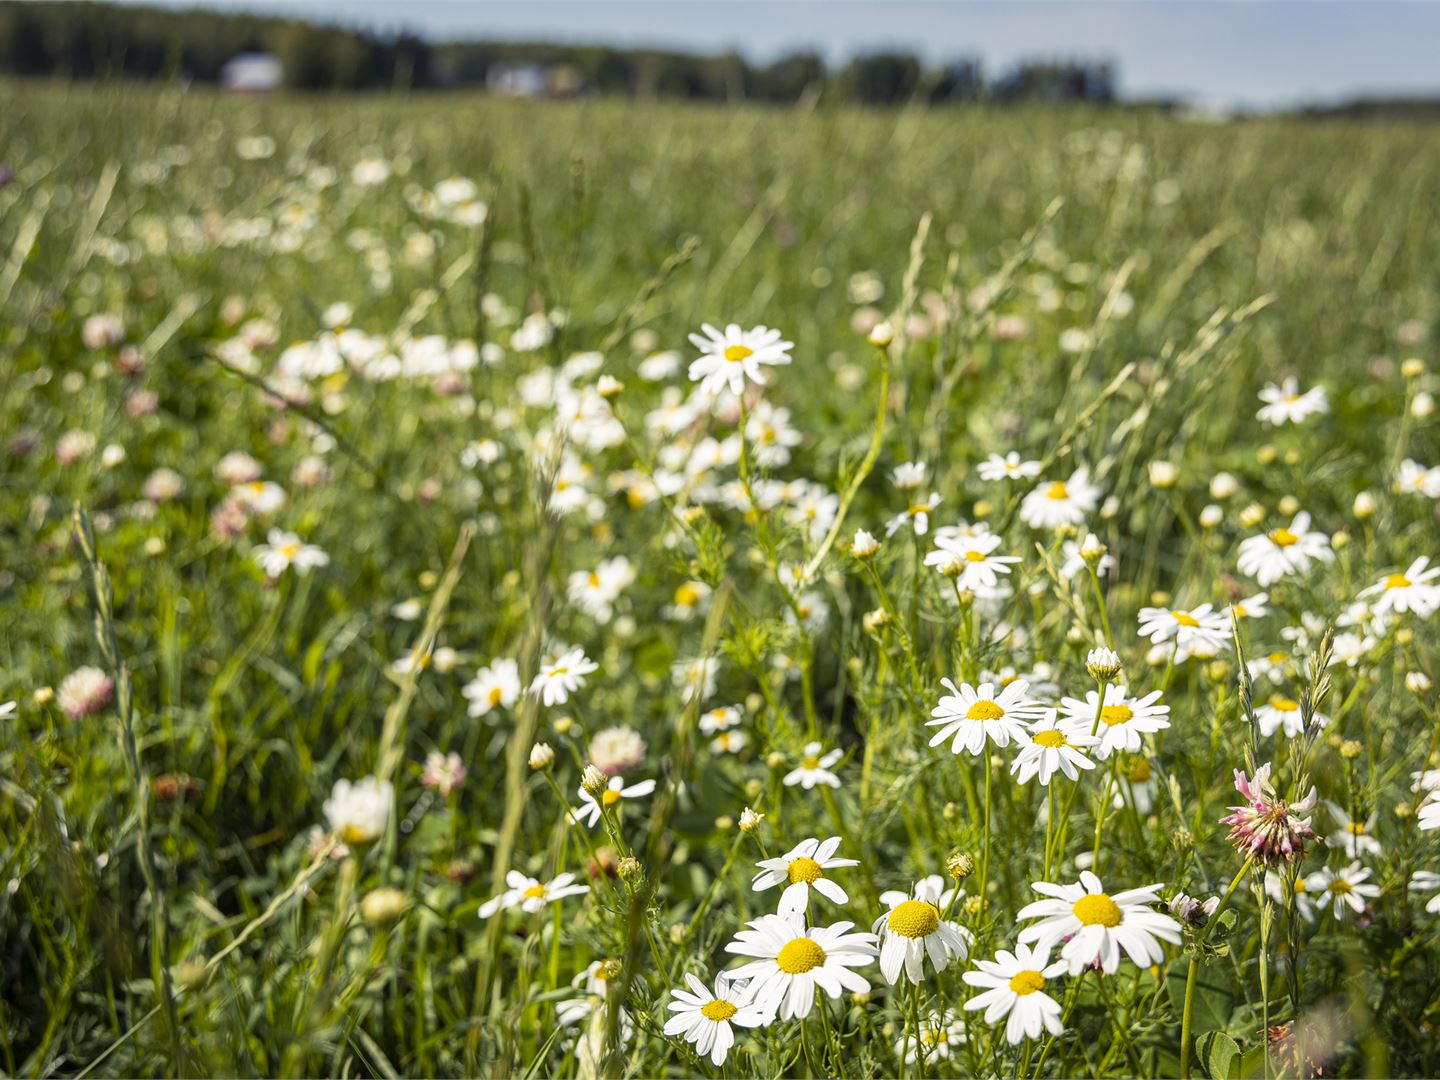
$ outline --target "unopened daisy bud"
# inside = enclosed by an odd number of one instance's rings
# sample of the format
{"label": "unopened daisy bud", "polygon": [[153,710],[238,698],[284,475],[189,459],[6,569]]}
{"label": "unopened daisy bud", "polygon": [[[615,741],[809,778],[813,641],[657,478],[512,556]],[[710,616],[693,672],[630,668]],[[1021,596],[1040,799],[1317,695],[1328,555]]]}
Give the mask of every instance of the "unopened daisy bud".
{"label": "unopened daisy bud", "polygon": [[888,626],[891,620],[888,612],[882,608],[867,612],[862,618],[862,628],[871,635],[878,635]]}
{"label": "unopened daisy bud", "polygon": [[1223,659],[1217,659],[1210,662],[1205,669],[1206,674],[1213,682],[1220,682],[1226,679],[1228,672],[1228,665]]}
{"label": "unopened daisy bud", "polygon": [[623,881],[629,882],[640,878],[643,874],[643,866],[638,858],[632,855],[626,855],[619,860],[616,871],[619,878]]}
{"label": "unopened daisy bud", "polygon": [[1214,475],[1210,481],[1209,490],[1211,498],[1218,500],[1224,500],[1234,496],[1239,490],[1239,483],[1233,475],[1227,472],[1221,472]]}
{"label": "unopened daisy bud", "polygon": [[438,576],[434,570],[425,570],[419,575],[418,580],[419,587],[423,590],[428,591],[434,588],[438,583]]}
{"label": "unopened daisy bud", "polygon": [[596,388],[601,397],[609,399],[616,396],[624,390],[624,383],[613,376],[606,374],[599,377]]}
{"label": "unopened daisy bud", "polygon": [[882,321],[871,328],[867,337],[870,344],[878,348],[886,348],[893,342],[895,334],[893,326],[887,321]]}
{"label": "unopened daisy bud", "polygon": [[1292,516],[1298,513],[1301,507],[1299,500],[1294,495],[1286,495],[1280,499],[1278,506],[1279,512],[1283,515],[1288,516]]}
{"label": "unopened daisy bud", "polygon": [[688,934],[688,925],[683,923],[672,924],[669,934],[672,944],[679,945],[684,943]]}
{"label": "unopened daisy bud", "polygon": [[1168,607],[1172,598],[1171,594],[1165,590],[1154,590],[1151,594],[1150,599],[1152,605],[1160,607]]}
{"label": "unopened daisy bud", "polygon": [[1091,639],[1090,632],[1077,625],[1073,625],[1067,630],[1065,639],[1068,644],[1073,645],[1080,645]]}
{"label": "unopened daisy bud", "polygon": [[778,752],[771,752],[766,759],[767,766],[772,769],[777,769],[784,765],[786,760],[784,756]]}
{"label": "unopened daisy bud", "polygon": [[1412,379],[1417,378],[1425,373],[1426,367],[1424,360],[1417,358],[1406,358],[1402,363],[1400,369],[1403,376],[1408,379]]}
{"label": "unopened daisy bud", "polygon": [[1190,830],[1182,827],[1175,830],[1171,835],[1171,842],[1180,852],[1187,852],[1194,846],[1194,837]]}
{"label": "unopened daisy bud", "polygon": [[1163,460],[1157,460],[1149,463],[1148,469],[1149,481],[1154,488],[1167,489],[1174,487],[1178,479],[1178,469],[1173,463]]}
{"label": "unopened daisy bud", "polygon": [[1331,545],[1334,550],[1341,550],[1348,546],[1351,541],[1351,538],[1348,532],[1341,530],[1333,534],[1331,538]]}
{"label": "unopened daisy bud", "polygon": [[1286,464],[1293,466],[1299,464],[1301,457],[1299,450],[1294,448],[1286,450],[1283,459]]}
{"label": "unopened daisy bud", "polygon": [[963,906],[966,914],[973,918],[979,916],[984,908],[985,902],[983,898],[979,896],[970,896],[965,898]]}
{"label": "unopened daisy bud", "polygon": [[581,782],[581,788],[586,792],[598,800],[608,787],[608,779],[603,771],[592,764],[587,764],[583,772]]}
{"label": "unopened daisy bud", "polygon": [[1242,510],[1239,517],[1240,523],[1244,528],[1252,528],[1264,521],[1266,514],[1265,508],[1258,503],[1251,503]]}
{"label": "unopened daisy bud", "polygon": [[717,817],[714,823],[715,829],[720,832],[727,832],[735,826],[735,821],[730,815],[722,815]]}
{"label": "unopened daisy bud", "polygon": [[409,899],[402,890],[392,887],[381,887],[371,891],[362,899],[360,907],[361,916],[367,924],[379,927],[388,926],[398,921],[409,908]]}
{"label": "unopened daisy bud", "polygon": [[1092,532],[1086,534],[1078,549],[1081,558],[1092,567],[1096,566],[1104,558],[1108,551],[1107,546]]}
{"label": "unopened daisy bud", "polygon": [[165,539],[161,537],[148,537],[144,545],[144,550],[146,554],[152,557],[157,557],[164,554],[167,547]]}
{"label": "unopened daisy bud", "polygon": [[1067,523],[1060,523],[1055,527],[1054,532],[1056,537],[1062,540],[1072,539],[1078,534],[1078,530],[1073,524]]}
{"label": "unopened daisy bud", "polygon": [[1273,463],[1277,456],[1278,452],[1274,445],[1267,444],[1262,446],[1257,450],[1256,457],[1259,464],[1266,465]]}
{"label": "unopened daisy bud", "polygon": [[1198,517],[1199,523],[1203,528],[1212,529],[1219,525],[1223,520],[1223,510],[1218,504],[1210,503],[1203,508]]}
{"label": "unopened daisy bud", "polygon": [[975,866],[973,857],[965,852],[957,850],[950,853],[946,859],[946,869],[949,876],[958,881],[966,878],[974,872]]}
{"label": "unopened daisy bud", "polygon": [[622,962],[618,959],[614,958],[608,958],[601,963],[599,972],[606,981],[617,979],[622,974],[623,968]]}
{"label": "unopened daisy bud", "polygon": [[855,557],[861,559],[868,558],[878,552],[880,545],[877,539],[870,533],[863,529],[858,529],[854,537],[851,546],[851,554]]}
{"label": "unopened daisy bud", "polygon": [[1100,517],[1105,520],[1113,519],[1119,513],[1120,503],[1116,496],[1112,495],[1107,497],[1100,507]]}
{"label": "unopened daisy bud", "polygon": [[555,752],[549,744],[540,742],[533,745],[529,754],[528,764],[531,769],[537,771],[543,771],[549,769],[555,760]]}
{"label": "unopened daisy bud", "polygon": [[858,1006],[864,1006],[869,1004],[872,999],[872,994],[868,991],[858,991],[852,993],[850,996],[852,1003]]}
{"label": "unopened daisy bud", "polygon": [[959,815],[959,806],[953,802],[946,802],[942,808],[942,816],[945,821],[954,821]]}
{"label": "unopened daisy bud", "polygon": [[39,705],[45,705],[50,703],[54,698],[54,689],[48,686],[43,686],[35,690],[32,695],[35,703]]}
{"label": "unopened daisy bud", "polygon": [[991,515],[994,511],[994,505],[988,500],[981,499],[976,501],[973,506],[973,515],[977,520],[981,520]]}
{"label": "unopened daisy bud", "polygon": [[1357,740],[1343,740],[1339,749],[1341,756],[1347,760],[1353,760],[1361,755],[1364,749],[1363,744]]}
{"label": "unopened daisy bud", "polygon": [[756,832],[760,827],[765,816],[748,807],[742,810],[739,820],[739,827],[742,832],[749,834]]}
{"label": "unopened daisy bud", "polygon": [[1416,670],[1411,670],[1405,675],[1404,682],[1406,689],[1416,694],[1423,694],[1429,692],[1433,686],[1432,680],[1423,672]]}
{"label": "unopened daisy bud", "polygon": [[128,454],[124,447],[117,444],[109,444],[103,450],[101,456],[101,462],[104,467],[112,469],[124,463]]}
{"label": "unopened daisy bud", "polygon": [[1089,651],[1086,658],[1086,670],[1091,677],[1101,681],[1108,681],[1115,678],[1121,670],[1121,659],[1115,651],[1106,647],[1098,647]]}
{"label": "unopened daisy bud", "polygon": [[1394,807],[1394,813],[1397,818],[1403,820],[1410,818],[1414,812],[1412,804],[1408,802],[1403,801],[1398,803]]}
{"label": "unopened daisy bud", "polygon": [[1427,392],[1422,391],[1415,394],[1411,407],[1411,416],[1417,419],[1425,419],[1435,412],[1435,401],[1432,395]]}
{"label": "unopened daisy bud", "polygon": [[1414,638],[1414,632],[1412,628],[1408,627],[1402,627],[1396,630],[1395,637],[1396,643],[1403,646],[1407,646],[1413,642]]}
{"label": "unopened daisy bud", "polygon": [[1377,501],[1372,492],[1362,491],[1355,496],[1352,508],[1354,515],[1361,520],[1367,519],[1375,513],[1378,507]]}
{"label": "unopened daisy bud", "polygon": [[752,777],[746,781],[744,789],[746,796],[751,799],[755,799],[759,797],[764,789],[764,781],[757,777]]}
{"label": "unopened daisy bud", "polygon": [[209,972],[205,964],[197,960],[189,960],[178,965],[173,969],[174,981],[188,991],[193,991],[202,988],[208,980]]}

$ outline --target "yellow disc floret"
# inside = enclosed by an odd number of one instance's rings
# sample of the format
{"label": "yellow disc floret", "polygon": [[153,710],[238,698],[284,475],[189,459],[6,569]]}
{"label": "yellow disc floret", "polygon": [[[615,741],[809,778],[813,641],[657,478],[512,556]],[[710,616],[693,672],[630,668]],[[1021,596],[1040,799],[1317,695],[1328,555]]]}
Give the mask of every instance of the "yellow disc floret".
{"label": "yellow disc floret", "polygon": [[717,999],[713,999],[700,1008],[701,1013],[706,1019],[716,1022],[722,1022],[731,1019],[738,1011],[736,1006],[728,1002]]}
{"label": "yellow disc floret", "polygon": [[1046,980],[1040,972],[1033,970],[1022,970],[1010,978],[1009,985],[1010,990],[1020,996],[1025,996],[1040,990],[1044,987]]}
{"label": "yellow disc floret", "polygon": [[891,931],[907,938],[917,939],[933,933],[939,928],[939,913],[935,905],[925,901],[915,900],[905,900],[895,906],[888,916],[888,926]]}
{"label": "yellow disc floret", "polygon": [[1087,894],[1073,904],[1073,914],[1084,926],[1099,925],[1112,928],[1120,924],[1123,918],[1123,913],[1117,904],[1105,893]]}
{"label": "yellow disc floret", "polygon": [[1100,719],[1108,726],[1113,726],[1129,722],[1133,717],[1133,710],[1127,705],[1111,705],[1102,707]]}
{"label": "yellow disc floret", "polygon": [[823,870],[820,864],[814,859],[802,856],[790,861],[787,868],[787,875],[791,883],[812,883],[823,876]]}
{"label": "yellow disc floret", "polygon": [[1048,729],[1034,733],[1033,742],[1039,745],[1050,748],[1059,748],[1067,745],[1067,740],[1063,732],[1053,729]]}
{"label": "yellow disc floret", "polygon": [[726,360],[732,362],[740,362],[753,355],[753,350],[747,346],[740,344],[733,344],[726,347],[723,354]]}
{"label": "yellow disc floret", "polygon": [[966,714],[967,719],[979,721],[987,721],[999,719],[1004,716],[1004,709],[994,702],[987,700],[979,700],[969,707]]}
{"label": "yellow disc floret", "polygon": [[776,959],[777,965],[781,971],[791,975],[807,972],[822,965],[825,960],[825,953],[817,943],[808,937],[800,937],[790,941],[779,950]]}
{"label": "yellow disc floret", "polygon": [[1284,527],[1271,531],[1268,535],[1272,543],[1279,547],[1287,547],[1295,545],[1299,542],[1299,537],[1288,529]]}

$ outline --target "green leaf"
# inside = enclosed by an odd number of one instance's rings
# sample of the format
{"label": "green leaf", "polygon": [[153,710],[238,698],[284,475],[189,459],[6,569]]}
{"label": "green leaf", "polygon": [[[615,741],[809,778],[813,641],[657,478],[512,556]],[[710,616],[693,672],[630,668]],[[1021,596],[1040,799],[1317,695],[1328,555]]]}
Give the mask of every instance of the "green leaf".
{"label": "green leaf", "polygon": [[1197,1056],[1203,1062],[1212,1080],[1238,1080],[1240,1073],[1239,1066],[1241,1054],[1237,1043],[1222,1031],[1209,1031],[1197,1038],[1195,1050]]}
{"label": "green leaf", "polygon": [[[1192,1032],[1222,1031],[1226,1029],[1238,996],[1233,978],[1228,970],[1217,965],[1212,967],[1202,964],[1197,973],[1192,1020]],[[1166,973],[1167,990],[1177,1017],[1183,1016],[1183,1011],[1188,964],[1188,958],[1181,956],[1172,961]]]}

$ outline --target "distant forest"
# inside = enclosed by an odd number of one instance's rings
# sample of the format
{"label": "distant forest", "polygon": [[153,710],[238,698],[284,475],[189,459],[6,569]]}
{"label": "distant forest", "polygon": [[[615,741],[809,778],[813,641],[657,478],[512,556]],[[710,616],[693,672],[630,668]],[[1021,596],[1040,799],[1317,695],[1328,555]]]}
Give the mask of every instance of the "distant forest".
{"label": "distant forest", "polygon": [[990,79],[976,58],[959,58],[941,67],[928,67],[914,54],[890,50],[857,57],[840,68],[829,68],[817,53],[797,52],[767,65],[753,65],[737,54],[697,55],[662,50],[483,41],[430,43],[411,33],[391,37],[288,18],[199,10],[176,10],[94,3],[45,3],[0,0],[0,74],[86,79],[122,78],[219,82],[225,64],[241,52],[269,53],[281,62],[285,86],[299,90],[407,90],[507,86],[506,74],[518,67],[545,74],[547,94],[682,98],[696,100],[790,103],[817,92],[829,99],[876,105],[970,101],[1079,101],[1103,104],[1115,101],[1115,75],[1109,63],[1043,60],[1023,64]]}

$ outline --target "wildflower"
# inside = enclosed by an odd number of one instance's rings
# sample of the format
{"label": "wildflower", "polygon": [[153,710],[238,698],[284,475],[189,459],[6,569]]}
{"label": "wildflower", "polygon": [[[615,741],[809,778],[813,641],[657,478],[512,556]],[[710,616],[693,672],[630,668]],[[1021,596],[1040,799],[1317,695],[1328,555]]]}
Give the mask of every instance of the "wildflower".
{"label": "wildflower", "polygon": [[965,960],[968,955],[970,935],[965,929],[942,918],[942,912],[947,909],[956,894],[956,888],[945,889],[944,879],[938,875],[930,875],[916,882],[910,894],[895,889],[881,893],[879,899],[891,909],[875,921],[871,929],[878,935],[880,968],[887,984],[894,986],[902,971],[914,985],[922,982],[924,961],[927,955],[936,973],[945,970],[952,959]]}
{"label": "wildflower", "polygon": [[1228,616],[1233,615],[1236,619],[1261,618],[1269,614],[1268,604],[1270,595],[1266,592],[1259,592],[1241,600],[1228,607],[1224,614]]}
{"label": "wildflower", "polygon": [[520,697],[521,687],[517,661],[507,658],[500,658],[478,671],[473,679],[462,688],[461,693],[469,702],[467,713],[473,717],[482,717],[495,708],[511,708]]}
{"label": "wildflower", "polygon": [[1278,528],[1264,534],[1247,538],[1240,543],[1237,564],[1240,572],[1252,577],[1263,587],[1269,586],[1286,575],[1308,571],[1312,561],[1331,562],[1334,557],[1329,538],[1324,533],[1309,531],[1311,519],[1309,513],[1298,513],[1288,526]]}
{"label": "wildflower", "polygon": [[1163,460],[1155,460],[1148,463],[1148,478],[1151,486],[1160,489],[1173,488],[1179,477],[1179,470],[1173,463]]}
{"label": "wildflower", "polygon": [[1278,426],[1285,423],[1300,423],[1312,415],[1328,413],[1329,405],[1324,389],[1318,386],[1301,393],[1297,379],[1292,376],[1284,379],[1281,384],[1269,384],[1260,391],[1259,398],[1265,403],[1256,415],[1258,420],[1267,425]]}
{"label": "wildflower", "polygon": [[1196,927],[1203,926],[1218,908],[1220,897],[1213,896],[1202,902],[1182,892],[1173,896],[1168,905],[1171,914],[1181,922]]}
{"label": "wildflower", "polygon": [[268,544],[257,545],[252,556],[269,578],[278,578],[288,569],[292,568],[302,577],[312,569],[329,565],[329,555],[318,546],[306,544],[295,534],[272,528],[267,535]]}
{"label": "wildflower", "polygon": [[701,351],[701,356],[689,365],[690,381],[700,381],[700,391],[714,396],[727,389],[737,396],[743,393],[747,378],[760,385],[767,383],[761,365],[785,365],[791,362],[790,350],[794,344],[781,340],[781,332],[760,325],[747,331],[733,323],[727,325],[723,333],[710,324],[702,324],[702,334],[689,334],[690,342]]}
{"label": "wildflower", "polygon": [[1412,670],[1407,672],[1404,678],[1404,685],[1407,690],[1418,695],[1427,694],[1433,687],[1433,682],[1423,671]]}
{"label": "wildflower", "polygon": [[966,1042],[965,1023],[948,1011],[930,1013],[919,1020],[919,1042],[917,1047],[914,1031],[906,1024],[904,1036],[896,1041],[896,1052],[906,1064],[915,1064],[922,1052],[927,1062],[948,1060],[960,1045]]}
{"label": "wildflower", "polygon": [[851,544],[851,554],[857,559],[865,559],[877,553],[880,547],[879,541],[871,534],[863,529],[858,529]]}
{"label": "wildflower", "polygon": [[996,693],[993,683],[981,683],[977,689],[966,683],[958,687],[946,677],[941,683],[952,692],[942,697],[925,725],[939,728],[929,741],[930,746],[936,746],[953,736],[952,752],[958,754],[963,749],[974,756],[982,753],[988,737],[998,748],[1008,746],[1011,740],[1022,741],[1026,738],[1026,723],[1040,718],[1044,707],[1029,697],[1029,683],[1022,679],[1015,680]]}
{"label": "wildflower", "polygon": [[930,515],[942,500],[939,494],[932,492],[927,500],[910,505],[901,513],[892,518],[886,525],[886,536],[890,537],[902,529],[910,527],[915,535],[924,536],[928,532]]}
{"label": "wildflower", "polygon": [[368,776],[355,783],[343,778],[335,782],[330,798],[325,801],[322,808],[331,830],[350,846],[373,842],[385,831],[394,799],[393,784]]}
{"label": "wildflower", "polygon": [[977,468],[978,476],[985,481],[997,481],[1015,479],[1030,479],[1039,475],[1041,468],[1041,462],[1032,460],[1023,460],[1018,452],[1012,451],[1003,456],[993,452]]}
{"label": "wildflower", "polygon": [[361,918],[368,924],[374,926],[389,926],[400,920],[409,908],[409,898],[402,890],[392,887],[379,887],[364,895],[360,905]]}
{"label": "wildflower", "polygon": [[1291,862],[1303,855],[1305,842],[1317,838],[1309,819],[1298,816],[1312,810],[1318,801],[1313,788],[1301,799],[1293,804],[1279,798],[1270,779],[1271,763],[1265,763],[1249,778],[1239,769],[1234,771],[1236,788],[1248,805],[1230,807],[1231,813],[1220,822],[1231,826],[1228,838],[1243,855],[1253,857],[1263,867],[1273,867],[1282,862]]}
{"label": "wildflower", "polygon": [[1089,513],[1093,512],[1099,500],[1100,489],[1090,481],[1088,469],[1082,467],[1075,470],[1068,481],[1042,482],[1026,495],[1020,506],[1019,515],[1026,524],[1035,529],[1050,529],[1065,525],[1080,525]]}
{"label": "wildflower", "polygon": [[1365,821],[1354,820],[1339,804],[1327,800],[1326,807],[1337,824],[1337,830],[1325,837],[1327,847],[1342,850],[1354,860],[1364,855],[1382,855],[1382,847],[1372,834],[1378,819],[1378,812],[1372,812]]}
{"label": "wildflower", "polygon": [[924,483],[927,467],[924,462],[910,462],[899,465],[893,470],[891,480],[896,489],[902,491],[909,491],[917,489]]}
{"label": "wildflower", "polygon": [[974,872],[975,866],[974,858],[966,852],[957,850],[950,853],[946,858],[946,869],[948,874],[957,881],[962,880]]}
{"label": "wildflower", "polygon": [[1093,753],[1098,760],[1106,760],[1117,750],[1133,752],[1141,748],[1144,736],[1170,727],[1168,705],[1158,704],[1162,691],[1153,691],[1142,697],[1129,697],[1127,685],[1105,684],[1102,692],[1090,690],[1083,701],[1068,697],[1062,699],[1059,709],[1065,730],[1075,737],[1093,734],[1098,736]]}
{"label": "wildflower", "polygon": [[728,730],[718,734],[709,744],[711,751],[717,753],[737,753],[744,749],[749,744],[750,738],[746,731]]}
{"label": "wildflower", "polygon": [[[1312,923],[1315,918],[1315,906],[1304,875],[1297,875],[1294,881],[1293,896],[1296,911],[1306,923]],[[1264,885],[1267,895],[1277,904],[1287,904],[1287,891],[1288,873],[1280,873],[1273,870],[1266,870],[1264,880]]]}
{"label": "wildflower", "polygon": [[1239,483],[1233,475],[1227,472],[1221,472],[1215,474],[1211,479],[1209,486],[1209,491],[1211,498],[1222,501],[1232,497],[1239,492]]}
{"label": "wildflower", "polygon": [[579,609],[601,623],[609,622],[613,614],[613,605],[620,595],[636,579],[636,572],[630,562],[622,555],[601,562],[593,571],[576,571],[568,577],[567,596]]}
{"label": "wildflower", "polygon": [[107,707],[113,699],[114,689],[113,679],[101,669],[93,666],[83,666],[68,674],[61,683],[56,693],[56,700],[59,707],[69,718],[77,720],[94,715]]}
{"label": "wildflower", "polygon": [[761,860],[757,865],[762,869],[752,880],[752,889],[759,893],[783,882],[789,882],[781,893],[777,910],[780,915],[806,912],[811,888],[835,904],[846,904],[849,898],[844,889],[825,875],[825,870],[859,865],[858,860],[834,857],[840,845],[840,837],[834,836],[822,842],[814,838],[806,839],[781,857]]}
{"label": "wildflower", "polygon": [[[1255,710],[1256,720],[1261,736],[1268,737],[1281,727],[1287,737],[1297,737],[1304,733],[1303,714],[1299,703],[1293,699],[1276,694]],[[1322,727],[1328,722],[1326,717],[1317,713],[1312,719],[1312,725],[1317,728]]]}
{"label": "wildflower", "polygon": [[427,756],[422,777],[422,786],[436,790],[443,797],[447,797],[464,782],[468,775],[468,770],[464,765],[458,753],[452,752],[443,755],[437,751],[432,751]]}
{"label": "wildflower", "polygon": [[622,776],[611,776],[596,795],[583,783],[579,790],[581,805],[570,812],[569,819],[571,823],[582,823],[591,829],[601,820],[602,808],[612,808],[624,799],[648,796],[655,790],[656,783],[652,778],[626,787]]}
{"label": "wildflower", "polygon": [[14,701],[0,703],[0,720],[10,718],[16,711],[18,704]]}
{"label": "wildflower", "polygon": [[584,685],[585,677],[598,669],[598,665],[586,657],[582,649],[574,648],[567,651],[551,662],[543,664],[530,686],[530,692],[540,697],[543,704],[548,706],[565,703],[573,693]]}
{"label": "wildflower", "polygon": [[1121,671],[1121,659],[1115,651],[1104,647],[1100,647],[1088,651],[1086,659],[1086,670],[1091,677],[1100,680],[1106,680],[1113,679]]}
{"label": "wildflower", "polygon": [[983,990],[964,1004],[967,1011],[985,1009],[984,1020],[992,1024],[1007,1016],[1006,1037],[1011,1045],[1016,1045],[1024,1038],[1038,1038],[1043,1028],[1053,1036],[1063,1033],[1060,1004],[1044,990],[1047,982],[1064,974],[1067,968],[1065,960],[1049,961],[1050,944],[1034,949],[1025,944],[1017,944],[1015,952],[1000,950],[993,961],[980,960],[976,962],[976,970],[963,972],[962,979],[968,984]]}
{"label": "wildflower", "polygon": [[55,458],[63,465],[72,464],[87,457],[94,452],[98,440],[92,433],[77,429],[64,432],[57,440],[55,447]]}
{"label": "wildflower", "polygon": [[153,502],[165,502],[175,499],[185,491],[185,482],[180,473],[170,468],[160,468],[153,471],[146,479],[142,488],[143,497]]}
{"label": "wildflower", "polygon": [[532,746],[528,759],[529,766],[532,770],[541,771],[548,769],[553,765],[555,758],[555,751],[548,743],[538,742]]}
{"label": "wildflower", "polygon": [[500,911],[519,906],[526,914],[533,914],[542,910],[544,906],[570,896],[581,895],[589,892],[589,885],[574,884],[575,874],[567,872],[557,875],[546,885],[537,880],[511,869],[506,876],[507,890],[487,901],[479,909],[479,919],[487,919]]}
{"label": "wildflower", "polygon": [[808,791],[821,784],[834,788],[840,788],[840,780],[830,770],[843,758],[843,750],[837,749],[822,753],[822,746],[818,741],[805,744],[804,754],[799,766],[785,775],[782,782],[787,786],[801,786]]}
{"label": "wildflower", "polygon": [[[1440,498],[1440,467],[1426,467],[1413,460],[1407,458],[1401,462],[1394,486],[1398,494],[1417,494],[1434,499]],[[1357,496],[1357,516],[1359,516],[1358,509],[1359,496]],[[1371,497],[1372,505],[1375,500]]]}
{"label": "wildflower", "polygon": [[924,557],[925,566],[935,566],[942,573],[953,577],[957,588],[979,592],[994,589],[999,581],[998,574],[1010,574],[1009,564],[1021,562],[1018,557],[992,554],[1002,541],[1000,536],[989,533],[967,536],[936,536],[936,547]]}
{"label": "wildflower", "polygon": [[685,978],[689,991],[673,988],[668,1009],[675,1014],[667,1019],[663,1031],[669,1037],[679,1037],[694,1045],[697,1053],[710,1059],[716,1067],[723,1064],[734,1042],[733,1025],[750,1028],[770,1023],[770,1013],[748,1000],[749,996],[744,984],[737,984],[723,975],[717,976],[712,993],[694,974],[686,973]]}
{"label": "wildflower", "polygon": [[1111,895],[1105,893],[1100,878],[1088,871],[1081,871],[1079,883],[1062,886],[1039,881],[1031,888],[1049,898],[1033,902],[1017,912],[1017,920],[1040,919],[1019,932],[1020,944],[1035,942],[1045,951],[1064,940],[1060,956],[1073,976],[1097,961],[1106,974],[1116,973],[1122,948],[1141,969],[1163,962],[1164,954],[1160,941],[1180,942],[1180,925],[1169,916],[1152,910],[1149,905],[1158,902],[1159,883]]}
{"label": "wildflower", "polygon": [[1440,828],[1440,796],[1432,791],[1421,804],[1417,813],[1417,825],[1421,832]]}
{"label": "wildflower", "polygon": [[876,951],[874,934],[849,932],[854,923],[843,921],[828,927],[806,927],[800,914],[788,915],[766,915],[749,922],[724,949],[729,953],[756,958],[729,973],[731,979],[751,979],[747,988],[752,1003],[783,1020],[806,1018],[812,1010],[817,987],[834,1000],[845,990],[867,993],[871,984],[852,969],[872,963]]}
{"label": "wildflower", "polygon": [[1219,646],[1224,644],[1229,634],[1229,628],[1224,616],[1214,611],[1212,604],[1206,603],[1192,609],[1171,609],[1156,607],[1141,607],[1139,614],[1139,634],[1158,644],[1174,639],[1177,649],[1187,649],[1198,643]]}
{"label": "wildflower", "polygon": [[671,667],[672,684],[681,689],[682,700],[688,703],[698,698],[703,700],[712,696],[716,692],[718,675],[718,665],[714,657],[698,657],[693,659],[676,661]]}
{"label": "wildflower", "polygon": [[1430,913],[1440,913],[1440,888],[1440,874],[1433,871],[1417,870],[1413,875],[1408,888],[1414,892],[1431,892],[1436,893],[1426,902],[1426,911]]}
{"label": "wildflower", "polygon": [[712,735],[739,725],[743,715],[741,707],[737,705],[719,706],[702,713],[698,722],[699,730],[706,735]]}
{"label": "wildflower", "polygon": [[1094,769],[1094,763],[1081,751],[1101,741],[1088,734],[1063,728],[1058,723],[1056,710],[1049,710],[1041,720],[1036,721],[1022,741],[1021,748],[1011,767],[1018,783],[1023,784],[1038,776],[1042,786],[1048,786],[1055,771],[1061,771],[1070,781],[1078,780],[1080,769]]}
{"label": "wildflower", "polygon": [[597,733],[591,738],[588,750],[590,762],[594,765],[608,778],[638,767],[645,761],[647,745],[633,728],[623,725],[605,729]]}
{"label": "wildflower", "polygon": [[739,827],[742,832],[749,833],[756,832],[760,827],[765,815],[758,813],[749,807],[745,807],[742,811],[739,820]]}
{"label": "wildflower", "polygon": [[1380,895],[1379,885],[1367,883],[1373,872],[1357,860],[1340,870],[1324,868],[1309,875],[1306,880],[1307,890],[1325,897],[1321,902],[1330,904],[1335,919],[1342,917],[1347,906],[1357,915],[1365,914],[1367,898],[1374,899]]}
{"label": "wildflower", "polygon": [[271,517],[284,507],[288,497],[282,487],[272,482],[259,480],[234,486],[231,492],[245,512],[261,517]]}
{"label": "wildflower", "polygon": [[1413,561],[1404,573],[1392,573],[1376,584],[1360,591],[1359,598],[1378,596],[1372,606],[1376,612],[1384,614],[1412,612],[1426,619],[1440,607],[1440,585],[1433,582],[1440,574],[1440,566],[1429,567],[1429,558],[1422,555]]}
{"label": "wildflower", "polygon": [[867,337],[869,343],[878,348],[886,348],[893,342],[895,335],[894,327],[888,322],[883,321],[871,328]]}

